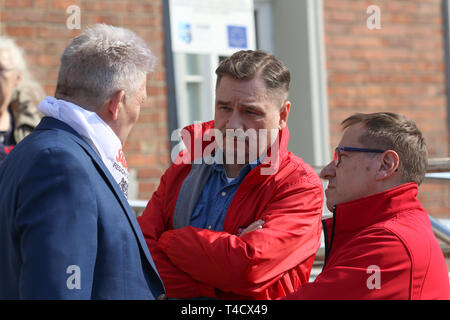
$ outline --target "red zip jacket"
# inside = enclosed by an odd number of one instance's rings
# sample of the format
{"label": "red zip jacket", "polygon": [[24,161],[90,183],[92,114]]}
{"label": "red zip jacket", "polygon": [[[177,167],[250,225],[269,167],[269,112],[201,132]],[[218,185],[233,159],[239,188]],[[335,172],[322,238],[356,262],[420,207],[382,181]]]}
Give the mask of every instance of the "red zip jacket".
{"label": "red zip jacket", "polygon": [[[190,298],[203,296],[232,299],[276,299],[294,291],[303,283],[308,281],[314,258],[320,244],[320,236],[322,229],[321,220],[323,201],[322,182],[312,168],[287,150],[289,133],[287,128],[280,132],[279,159],[278,170],[273,175],[262,175],[261,170],[265,166],[264,162],[250,172],[241,183],[228,209],[224,223],[222,232],[208,230],[189,226],[189,204],[180,203],[181,198],[188,202],[192,194],[201,192],[203,188],[182,188],[194,166],[190,164],[173,164],[162,176],[159,187],[150,200],[143,214],[138,220],[156,265],[165,285],[167,297]],[[244,228],[260,218],[266,222],[262,229],[246,233],[241,237],[237,236],[239,228]],[[174,213],[178,211],[183,215],[184,223],[174,229]],[[201,133],[215,126],[213,121],[201,124]],[[188,149],[195,143],[193,138],[190,142],[186,140]],[[192,134],[194,126],[185,128]],[[203,143],[203,151],[207,144]]]}
{"label": "red zip jacket", "polygon": [[334,219],[334,228],[332,218],[326,220],[328,256],[324,269],[314,282],[303,285],[297,292],[286,297],[286,299],[450,299],[450,289],[448,273],[441,249],[433,233],[428,215],[416,198],[418,187],[416,183],[407,183],[381,193],[338,205],[335,210]]}

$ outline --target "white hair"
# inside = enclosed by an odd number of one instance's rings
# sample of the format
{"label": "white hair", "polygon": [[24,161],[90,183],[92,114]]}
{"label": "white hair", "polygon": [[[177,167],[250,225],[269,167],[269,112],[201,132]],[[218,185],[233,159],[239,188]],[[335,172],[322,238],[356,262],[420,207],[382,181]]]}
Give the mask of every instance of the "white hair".
{"label": "white hair", "polygon": [[13,69],[21,74],[22,79],[18,86],[13,90],[12,96],[17,96],[19,92],[24,96],[30,99],[33,104],[36,105],[44,98],[45,94],[40,84],[33,77],[28,69],[24,56],[22,49],[17,46],[13,39],[5,36],[0,36],[0,49],[4,50],[8,50],[10,52],[13,66]]}
{"label": "white hair", "polygon": [[123,89],[127,95],[132,94],[138,90],[145,78],[146,74],[153,71],[156,59],[144,41],[133,32],[127,29],[101,24],[96,24],[72,40],[72,41],[62,54],[55,97],[69,100],[82,101],[90,104],[94,107],[99,107],[110,98],[112,94]]}

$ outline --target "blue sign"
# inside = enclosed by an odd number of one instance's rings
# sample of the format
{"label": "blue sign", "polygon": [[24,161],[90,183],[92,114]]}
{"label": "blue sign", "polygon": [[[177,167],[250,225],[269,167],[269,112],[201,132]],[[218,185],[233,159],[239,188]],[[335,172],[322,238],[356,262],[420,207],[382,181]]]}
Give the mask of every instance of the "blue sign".
{"label": "blue sign", "polygon": [[180,22],[178,24],[178,36],[180,40],[188,44],[191,43],[192,39],[192,28],[190,23]]}
{"label": "blue sign", "polygon": [[228,25],[227,27],[228,39],[228,46],[232,48],[237,48],[244,49],[248,48],[247,39],[247,28],[243,26],[234,26]]}

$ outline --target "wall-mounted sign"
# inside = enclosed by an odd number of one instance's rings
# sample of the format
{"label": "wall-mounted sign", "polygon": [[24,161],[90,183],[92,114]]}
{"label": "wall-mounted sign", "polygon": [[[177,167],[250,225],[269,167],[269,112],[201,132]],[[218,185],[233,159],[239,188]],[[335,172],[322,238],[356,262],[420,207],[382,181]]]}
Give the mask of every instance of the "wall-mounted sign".
{"label": "wall-mounted sign", "polygon": [[230,55],[237,50],[246,49],[256,49],[255,38],[254,21],[253,0],[169,0],[171,26],[172,48],[174,52],[191,53],[199,54],[208,53],[215,53],[221,55]]}

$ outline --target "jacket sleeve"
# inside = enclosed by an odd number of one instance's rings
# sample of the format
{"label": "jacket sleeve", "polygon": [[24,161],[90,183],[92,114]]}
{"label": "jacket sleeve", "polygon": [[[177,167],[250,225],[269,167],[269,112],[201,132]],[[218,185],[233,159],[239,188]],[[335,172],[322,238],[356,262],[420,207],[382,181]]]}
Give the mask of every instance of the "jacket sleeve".
{"label": "jacket sleeve", "polygon": [[190,227],[165,232],[160,239],[158,245],[175,265],[195,279],[209,284],[223,291],[249,296],[255,296],[280,278],[287,271],[297,266],[315,254],[320,245],[321,219],[323,201],[322,188],[316,185],[295,181],[295,183],[283,185],[277,192],[261,217],[265,222],[262,229],[247,233],[240,237],[224,232],[218,232]]}
{"label": "jacket sleeve", "polygon": [[412,265],[410,256],[401,240],[396,235],[385,229],[372,228],[369,233],[360,232],[357,238],[353,239],[333,255],[332,247],[330,259],[323,271],[313,283],[305,283],[295,292],[283,298],[287,300],[337,300],[344,299],[348,300],[371,299],[410,299]]}
{"label": "jacket sleeve", "polygon": [[35,159],[30,159],[34,164],[31,172],[24,172],[19,181],[17,200],[18,206],[14,220],[15,231],[22,259],[19,281],[19,295],[21,299],[90,299],[97,251],[97,208],[95,195],[89,191],[89,173],[79,165],[79,160],[73,155],[59,149],[46,149]]}
{"label": "jacket sleeve", "polygon": [[167,171],[162,177],[158,188],[153,195],[142,215],[137,218],[142,231],[158,271],[163,281],[166,291],[167,298],[184,298],[207,297],[215,297],[215,289],[207,284],[194,280],[190,275],[184,272],[172,263],[167,256],[157,245],[159,238],[169,227],[170,222],[169,214],[165,214],[166,196],[166,187]]}

